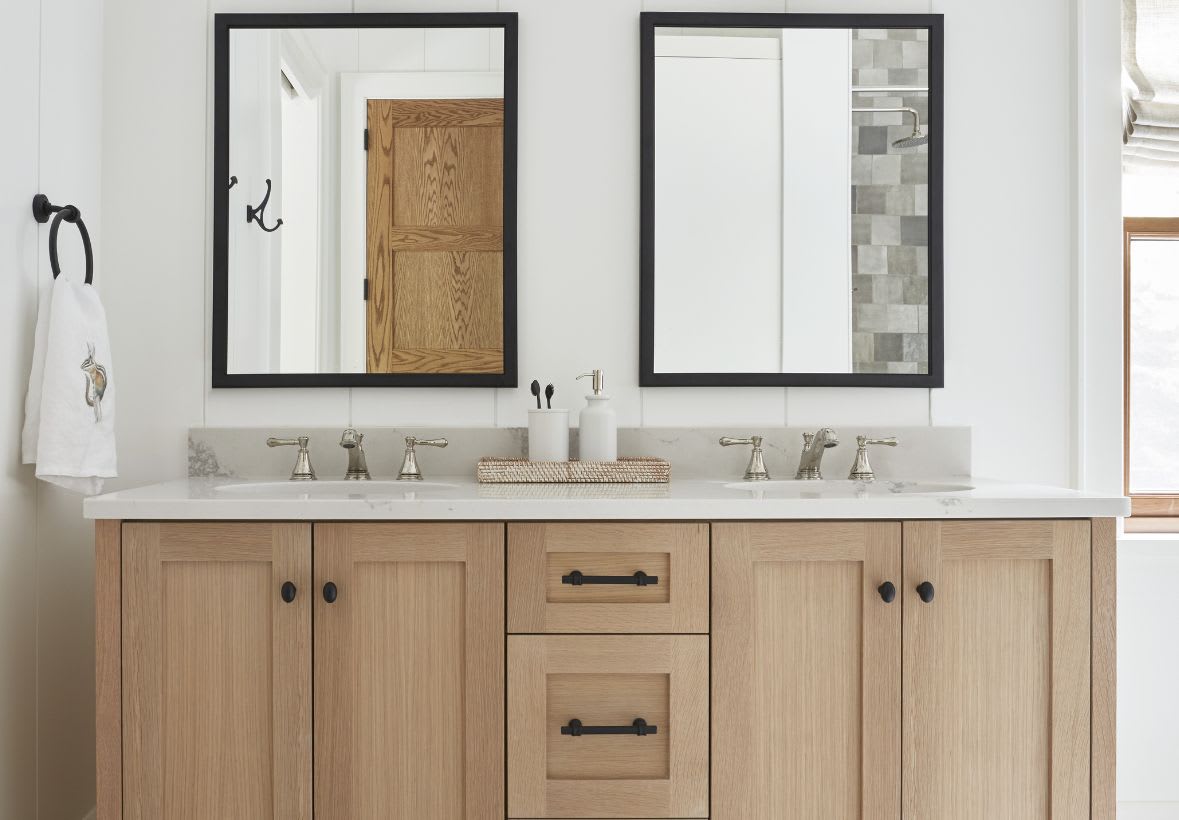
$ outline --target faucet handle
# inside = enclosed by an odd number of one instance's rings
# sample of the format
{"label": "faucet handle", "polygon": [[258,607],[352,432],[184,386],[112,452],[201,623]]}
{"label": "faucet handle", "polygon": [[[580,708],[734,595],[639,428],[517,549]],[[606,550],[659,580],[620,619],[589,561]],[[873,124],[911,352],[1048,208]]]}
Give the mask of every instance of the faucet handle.
{"label": "faucet handle", "polygon": [[417,462],[415,447],[419,445],[443,448],[449,445],[447,438],[425,439],[418,439],[413,436],[406,436],[405,441],[405,451],[402,465],[397,480],[422,481],[422,475]]}
{"label": "faucet handle", "polygon": [[289,480],[295,481],[310,480],[316,480],[316,475],[310,461],[309,446],[309,436],[299,436],[292,438],[283,438],[269,437],[266,442],[268,447],[289,446],[295,446],[299,448],[295,465]]}
{"label": "faucet handle", "polygon": [[849,480],[870,482],[875,480],[875,474],[869,462],[867,449],[868,445],[879,445],[895,447],[899,444],[898,439],[894,436],[875,438],[862,435],[857,435],[857,450],[854,462],[849,474]]}
{"label": "faucet handle", "polygon": [[770,477],[764,463],[762,444],[763,437],[754,435],[749,437],[739,438],[726,436],[719,439],[720,446],[751,445],[752,449],[750,460],[743,478],[747,481],[767,481]]}

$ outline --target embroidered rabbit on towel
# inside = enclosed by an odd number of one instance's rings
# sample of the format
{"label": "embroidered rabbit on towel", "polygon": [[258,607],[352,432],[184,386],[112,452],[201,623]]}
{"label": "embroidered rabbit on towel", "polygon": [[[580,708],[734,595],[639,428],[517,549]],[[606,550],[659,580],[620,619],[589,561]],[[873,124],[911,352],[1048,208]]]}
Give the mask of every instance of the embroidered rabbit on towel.
{"label": "embroidered rabbit on towel", "polygon": [[87,343],[88,354],[81,366],[86,375],[85,398],[86,404],[93,408],[96,422],[102,421],[102,408],[101,403],[107,387],[107,371],[102,365],[95,361],[95,344]]}

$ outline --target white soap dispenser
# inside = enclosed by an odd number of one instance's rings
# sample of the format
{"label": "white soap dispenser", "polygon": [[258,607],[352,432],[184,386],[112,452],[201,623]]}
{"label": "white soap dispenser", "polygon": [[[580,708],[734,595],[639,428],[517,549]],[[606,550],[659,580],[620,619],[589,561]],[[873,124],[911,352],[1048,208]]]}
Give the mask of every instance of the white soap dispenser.
{"label": "white soap dispenser", "polygon": [[587,405],[581,412],[579,418],[579,458],[583,461],[615,461],[617,457],[617,428],[615,410],[609,405],[610,397],[603,392],[604,380],[602,370],[596,369],[590,372],[579,375],[577,379],[588,377],[592,378],[593,394],[586,395]]}

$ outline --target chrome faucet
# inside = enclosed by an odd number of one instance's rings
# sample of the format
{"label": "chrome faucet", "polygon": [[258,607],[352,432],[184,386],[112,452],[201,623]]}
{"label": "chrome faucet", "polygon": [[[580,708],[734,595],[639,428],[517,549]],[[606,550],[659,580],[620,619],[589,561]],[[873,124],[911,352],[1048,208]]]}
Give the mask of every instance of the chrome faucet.
{"label": "chrome faucet", "polygon": [[448,440],[444,438],[432,439],[418,439],[413,436],[408,436],[404,439],[406,445],[403,462],[397,480],[422,481],[422,475],[416,457],[415,446],[419,445],[445,448],[448,444]]}
{"label": "chrome faucet", "polygon": [[869,462],[867,449],[868,445],[880,445],[896,447],[898,443],[897,437],[893,436],[882,438],[870,438],[860,434],[857,438],[857,451],[854,462],[849,475],[849,480],[868,482],[875,481],[875,474]]}
{"label": "chrome faucet", "polygon": [[719,438],[719,444],[726,447],[736,445],[752,445],[750,460],[743,478],[747,481],[767,481],[770,477],[764,463],[762,444],[763,436],[752,436],[745,438],[726,437]]}
{"label": "chrome faucet", "polygon": [[357,480],[361,481],[370,480],[371,476],[367,467],[365,453],[363,447],[364,434],[351,427],[343,431],[339,445],[348,451],[348,463],[345,480]]}
{"label": "chrome faucet", "polygon": [[310,461],[308,436],[300,436],[295,438],[285,439],[271,437],[267,439],[267,446],[272,448],[279,446],[298,446],[299,448],[295,465],[289,480],[295,481],[316,480],[316,475]]}
{"label": "chrome faucet", "polygon": [[807,433],[803,434],[804,446],[800,459],[799,466],[795,476],[795,480],[821,480],[821,461],[825,450],[837,446],[839,441],[834,430],[825,427],[819,429],[815,434]]}

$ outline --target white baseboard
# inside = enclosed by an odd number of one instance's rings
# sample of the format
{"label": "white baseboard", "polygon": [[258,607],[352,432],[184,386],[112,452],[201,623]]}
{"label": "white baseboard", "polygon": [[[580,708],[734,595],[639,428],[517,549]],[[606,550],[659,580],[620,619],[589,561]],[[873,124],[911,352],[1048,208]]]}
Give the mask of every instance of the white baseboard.
{"label": "white baseboard", "polygon": [[1123,802],[1117,803],[1118,813],[1118,820],[1179,820],[1179,802]]}

